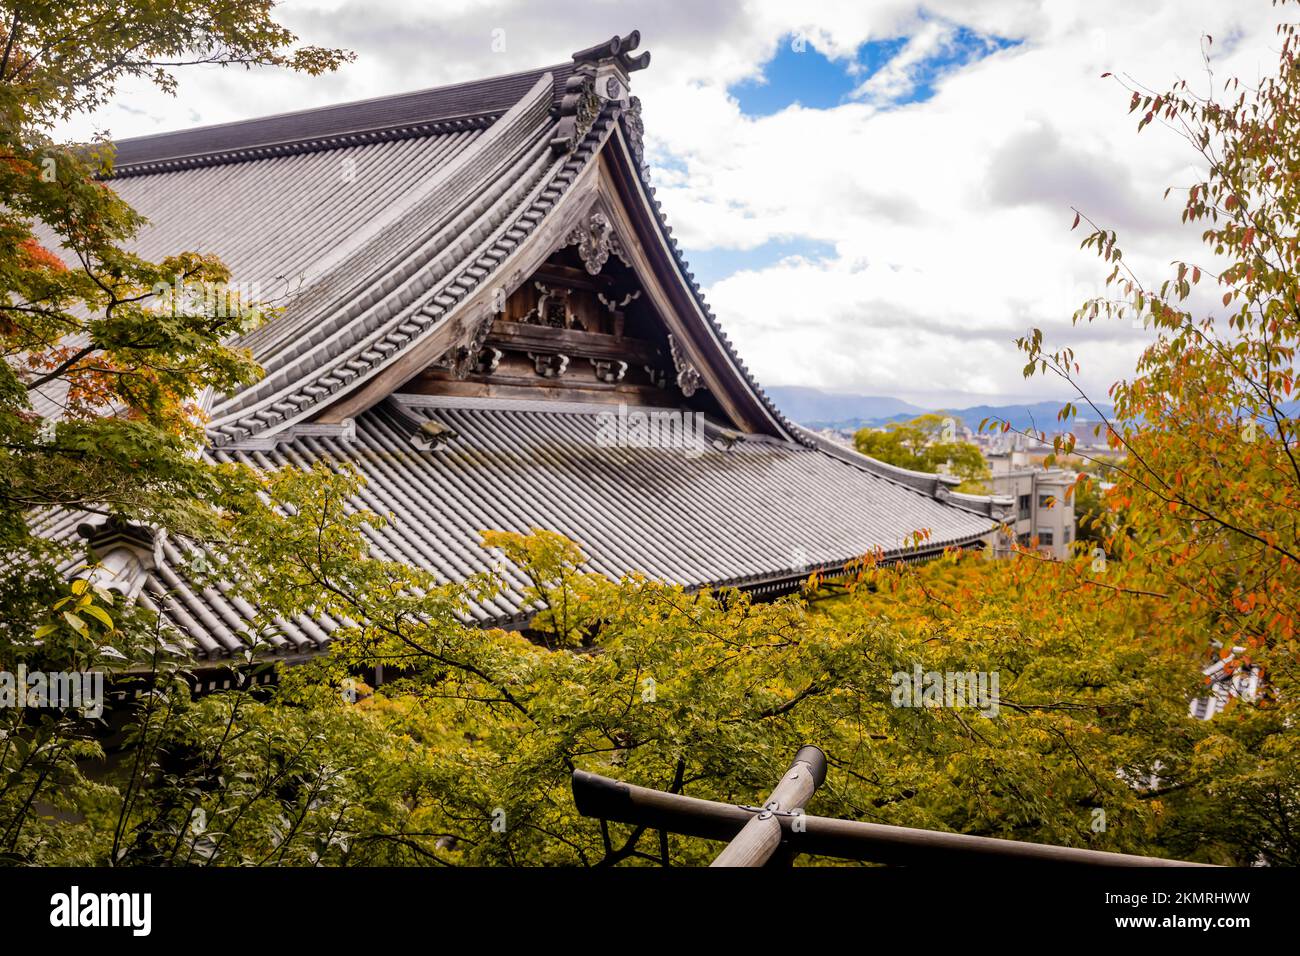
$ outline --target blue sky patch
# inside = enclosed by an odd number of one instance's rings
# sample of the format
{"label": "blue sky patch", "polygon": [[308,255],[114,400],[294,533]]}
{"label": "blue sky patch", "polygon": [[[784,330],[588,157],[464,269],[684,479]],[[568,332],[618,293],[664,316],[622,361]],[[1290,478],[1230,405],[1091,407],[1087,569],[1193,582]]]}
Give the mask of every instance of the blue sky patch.
{"label": "blue sky patch", "polygon": [[684,248],[684,254],[697,283],[706,288],[716,282],[739,271],[764,269],[792,256],[798,256],[814,261],[833,258],[835,254],[835,244],[823,241],[797,238],[770,240],[757,247],[745,250],[718,248],[702,250]]}
{"label": "blue sky patch", "polygon": [[[746,80],[732,86],[729,91],[737,100],[743,114],[753,117],[772,115],[795,104],[811,109],[830,109],[852,100],[854,92],[871,77],[889,65],[907,46],[908,37],[867,41],[858,48],[851,59],[831,60],[818,50],[809,39],[799,44],[794,36],[785,36],[777,46],[776,53],[764,66],[761,78]],[[961,26],[954,28],[951,37],[931,56],[914,64],[911,70],[912,88],[891,105],[926,101],[933,96],[935,84],[943,74],[1021,42],[1000,37],[983,35]]]}
{"label": "blue sky patch", "polygon": [[955,69],[969,64],[1001,50],[1019,45],[1021,41],[979,34],[965,27],[958,27],[950,45],[940,50],[937,54],[922,61],[916,74],[916,84],[911,95],[900,102],[922,102],[934,96],[934,85],[941,76]]}
{"label": "blue sky patch", "polygon": [[738,99],[742,113],[751,116],[772,115],[796,103],[808,109],[830,109],[845,103],[859,81],[850,75],[847,61],[833,62],[807,42],[802,53],[794,49],[794,37],[786,36],[778,45],[776,55],[764,65],[762,78],[746,80],[732,87],[729,92]]}

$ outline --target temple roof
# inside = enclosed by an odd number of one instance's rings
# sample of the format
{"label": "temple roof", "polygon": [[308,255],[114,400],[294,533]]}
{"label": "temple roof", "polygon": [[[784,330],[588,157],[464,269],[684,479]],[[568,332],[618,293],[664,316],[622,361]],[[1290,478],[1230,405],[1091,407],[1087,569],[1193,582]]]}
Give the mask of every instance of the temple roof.
{"label": "temple roof", "polygon": [[[634,205],[644,205],[660,262],[689,299],[691,333],[682,335],[683,348],[733,396],[732,410],[741,427],[805,441],[756,384],[707,305],[654,195],[642,154],[640,104],[628,91],[628,72],[648,65],[649,53],[633,54],[641,38],[637,30],[576,53],[569,64],[411,93],[119,141],[111,185],[149,221],[129,247],[153,259],[183,250],[217,254],[231,269],[231,284],[242,296],[279,306],[283,314],[242,339],[267,374],[233,395],[206,396],[213,445],[229,445],[316,418],[333,406],[351,413],[373,404],[400,383],[386,378],[471,342],[485,318],[491,296],[526,281],[526,250],[550,243],[571,226],[584,192],[574,185],[594,179],[599,155],[619,166]],[[57,250],[58,240],[37,230],[43,242]]]}
{"label": "temple roof", "polygon": [[[917,555],[904,540],[924,528],[929,549],[981,540],[996,525],[998,503],[952,494],[953,479],[904,471],[828,444],[785,419],[750,375],[701,294],[653,192],[643,154],[640,103],[628,92],[628,74],[648,63],[635,32],[576,53],[570,64],[420,92],[122,141],[111,186],[150,220],[133,249],[154,259],[186,249],[220,255],[238,289],[283,307],[277,318],[241,339],[267,373],[244,390],[210,399],[209,456],[267,467],[342,458],[368,481],[358,505],[393,517],[370,537],[376,555],[409,562],[456,581],[496,563],[477,543],[479,530],[542,527],[564,533],[584,547],[595,570],[615,577],[635,570],[693,587],[732,584],[760,591],[788,589],[815,568],[835,569],[876,548],[898,559]],[[573,403],[413,393],[412,378],[452,356],[480,352],[507,296],[527,286],[538,268],[574,241],[591,243],[599,219],[602,263],[612,248],[647,293],[679,371],[679,407],[708,421],[709,445],[695,456],[678,449],[602,447],[593,439],[603,407]],[[166,610],[201,656],[220,658],[242,648],[254,609],[185,582],[178,543],[169,541],[140,598]],[[278,652],[307,652],[327,643],[333,621],[279,621]],[[485,623],[523,620],[522,580],[472,612]],[[422,422],[434,421],[456,437],[432,448],[417,432]],[[688,400],[697,385],[708,396],[707,413]],[[48,533],[66,533],[76,518],[53,519]]]}

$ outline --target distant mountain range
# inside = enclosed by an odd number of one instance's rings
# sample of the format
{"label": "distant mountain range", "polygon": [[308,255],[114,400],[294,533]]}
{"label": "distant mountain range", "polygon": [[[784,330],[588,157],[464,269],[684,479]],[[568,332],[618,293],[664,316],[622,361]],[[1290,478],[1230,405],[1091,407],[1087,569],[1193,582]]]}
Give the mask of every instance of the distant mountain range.
{"label": "distant mountain range", "polygon": [[809,387],[783,386],[765,389],[769,395],[786,416],[807,427],[833,427],[828,423],[887,420],[894,416],[914,417],[927,410],[896,398],[832,393]]}
{"label": "distant mountain range", "polygon": [[[982,419],[1004,419],[1017,429],[1035,428],[1050,431],[1057,422],[1056,416],[1065,403],[1057,401],[1002,405],[978,405],[961,408],[925,408],[893,397],[854,395],[826,392],[815,388],[794,386],[782,387],[767,388],[768,394],[784,414],[805,427],[855,430],[864,427],[880,427],[894,421],[905,421],[927,412],[942,413],[960,419],[968,428],[976,429]],[[1098,408],[1108,416],[1113,414],[1113,407],[1099,403]],[[1095,418],[1090,409],[1084,408],[1078,414],[1079,418]]]}

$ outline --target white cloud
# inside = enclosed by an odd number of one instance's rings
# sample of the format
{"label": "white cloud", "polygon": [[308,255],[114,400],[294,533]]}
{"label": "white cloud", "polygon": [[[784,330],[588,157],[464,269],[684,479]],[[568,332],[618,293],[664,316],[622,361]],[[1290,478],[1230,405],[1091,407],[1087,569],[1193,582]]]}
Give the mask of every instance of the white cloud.
{"label": "white cloud", "polygon": [[[1177,232],[1178,206],[1160,199],[1165,187],[1190,181],[1188,148],[1159,127],[1135,136],[1125,91],[1099,73],[1123,69],[1156,88],[1183,77],[1200,84],[1200,35],[1221,37],[1217,74],[1254,78],[1275,66],[1274,19],[1285,14],[1264,1],[1174,0],[1138,5],[1125,0],[999,0],[971,3],[839,0],[625,3],[440,0],[303,0],[284,4],[281,15],[305,42],[351,47],[359,60],[330,78],[198,68],[184,73],[178,100],[133,83],[95,120],[119,137],[403,91],[561,62],[574,50],[638,25],[655,62],[633,82],[645,105],[648,143],[662,202],[687,250],[753,249],[775,239],[829,243],[836,255],[813,262],[796,259],[733,274],[707,290],[713,306],[759,380],[766,384],[807,384],[872,394],[977,393],[1062,395],[1060,384],[1022,379],[1013,338],[1034,324],[1077,344],[1090,389],[1100,392],[1130,369],[1145,335],[1124,325],[1072,331],[1068,317],[1081,298],[1100,290],[1102,265],[1077,249],[1080,234],[1068,231],[1074,204],[1120,230],[1127,260],[1161,277],[1170,258],[1197,253],[1196,238]],[[861,86],[864,98],[825,111],[795,107],[758,119],[743,115],[728,87],[761,74],[762,65],[792,33],[810,37],[817,49],[845,63],[868,40],[909,37],[900,58]],[[907,96],[925,58],[949,44],[958,25],[978,35],[1017,39],[1020,44],[947,72],[927,102],[884,108]],[[492,52],[493,30],[505,29],[506,51]],[[84,135],[93,124],[80,121],[70,132]]]}
{"label": "white cloud", "polygon": [[[1200,34],[1241,34],[1217,70],[1252,77],[1271,67],[1273,9],[1266,4],[1230,9],[1211,3],[1147,6],[1051,3],[1015,22],[994,17],[964,24],[978,32],[1019,38],[1023,42],[951,73],[938,82],[933,100],[883,111],[861,102],[821,111],[796,108],[756,120],[742,115],[721,84],[669,87],[646,107],[657,148],[682,168],[662,197],[679,236],[692,248],[753,248],[775,238],[801,237],[833,244],[838,255],[815,262],[789,261],[719,280],[707,294],[759,378],[769,384],[808,384],[870,394],[931,395],[955,391],[1052,396],[1068,394],[1063,383],[1038,378],[1024,381],[1014,339],[1032,325],[1046,328],[1049,339],[1077,346],[1088,391],[1102,397],[1112,382],[1128,374],[1149,333],[1123,322],[1071,329],[1070,316],[1084,298],[1103,293],[1104,265],[1077,248],[1082,233],[1069,231],[1074,206],[1120,232],[1128,261],[1159,282],[1171,258],[1200,256],[1196,236],[1179,228],[1177,200],[1161,201],[1165,186],[1190,183],[1188,146],[1158,126],[1135,136],[1136,118],[1127,115],[1128,93],[1100,73],[1121,67],[1155,87],[1200,74]],[[884,100],[905,93],[913,58],[878,87]],[[897,23],[886,17],[877,28],[861,23],[859,36],[888,36]],[[943,28],[917,39],[918,49],[936,49],[945,42]],[[666,130],[657,115],[675,118]]]}
{"label": "white cloud", "polygon": [[854,91],[854,97],[876,105],[887,105],[907,97],[914,92],[921,72],[927,61],[953,50],[957,32],[953,24],[931,20],[922,23],[908,39],[901,50]]}

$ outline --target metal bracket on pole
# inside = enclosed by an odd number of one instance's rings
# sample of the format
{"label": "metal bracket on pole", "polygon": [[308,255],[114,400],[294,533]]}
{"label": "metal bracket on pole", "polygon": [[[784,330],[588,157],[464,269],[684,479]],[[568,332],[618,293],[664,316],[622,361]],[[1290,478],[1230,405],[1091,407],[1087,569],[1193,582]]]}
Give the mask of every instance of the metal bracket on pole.
{"label": "metal bracket on pole", "polygon": [[827,763],[825,754],[816,746],[804,745],[797,753],[791,765],[762,808],[741,807],[756,813],[710,865],[720,867],[756,867],[765,865],[782,843],[782,826],[778,816],[798,816],[807,801],[826,779]]}

